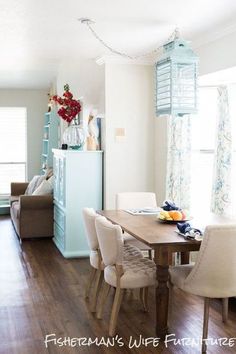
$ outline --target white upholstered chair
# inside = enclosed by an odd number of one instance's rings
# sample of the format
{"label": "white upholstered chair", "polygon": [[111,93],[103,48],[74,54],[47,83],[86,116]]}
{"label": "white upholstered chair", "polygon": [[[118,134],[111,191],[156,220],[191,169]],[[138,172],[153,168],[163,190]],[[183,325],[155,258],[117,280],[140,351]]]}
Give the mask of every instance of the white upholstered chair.
{"label": "white upholstered chair", "polygon": [[210,298],[223,298],[223,308],[222,315],[224,323],[227,319],[228,305],[228,298],[231,297],[236,296],[236,225],[213,225],[206,227],[201,245],[196,262],[194,266],[184,265],[175,266],[170,268],[170,283],[189,293],[204,297],[204,315],[202,352],[206,352],[206,345],[204,339],[207,339],[208,331],[209,307]]}
{"label": "white upholstered chair", "polygon": [[[85,298],[89,298],[90,293],[92,285],[94,285],[92,294],[91,299],[91,312],[96,312],[96,307],[99,288],[103,278],[104,263],[103,263],[99,247],[97,235],[95,227],[95,219],[100,215],[96,213],[93,208],[83,208],[83,216],[85,228],[86,232],[87,240],[90,250],[90,261],[91,269],[89,278],[87,286],[85,292]],[[137,248],[131,245],[124,245],[124,258],[143,258],[141,251]]]}
{"label": "white upholstered chair", "polygon": [[103,261],[105,266],[104,273],[104,278],[105,282],[102,291],[100,304],[97,317],[100,318],[103,311],[103,307],[105,303],[110,287],[116,288],[116,291],[111,314],[109,329],[109,335],[112,336],[115,334],[118,315],[123,295],[124,289],[141,289],[140,296],[145,310],[147,307],[147,288],[156,284],[156,269],[154,261],[144,258],[140,258],[124,259],[123,248],[123,241],[122,230],[120,226],[114,225],[103,216],[96,218],[95,222],[99,245]]}
{"label": "white upholstered chair", "polygon": [[[149,208],[157,208],[156,196],[155,193],[147,192],[123,192],[121,193],[117,193],[116,196],[116,208],[117,210],[121,209],[125,210],[126,209],[140,209],[148,207]],[[124,237],[125,242],[135,246],[136,247],[140,248],[142,250],[148,251],[150,260],[152,257],[152,251],[150,247],[139,241],[132,236],[127,233],[124,233],[123,237]]]}
{"label": "white upholstered chair", "polygon": [[89,278],[85,293],[85,298],[89,298],[90,291],[93,283],[94,285],[93,293],[91,300],[91,311],[94,312],[96,311],[96,307],[97,297],[99,286],[102,280],[103,275],[102,272],[104,267],[99,249],[99,246],[95,226],[95,220],[99,215],[91,208],[83,208],[83,216],[88,244],[90,249],[90,261],[91,269]]}

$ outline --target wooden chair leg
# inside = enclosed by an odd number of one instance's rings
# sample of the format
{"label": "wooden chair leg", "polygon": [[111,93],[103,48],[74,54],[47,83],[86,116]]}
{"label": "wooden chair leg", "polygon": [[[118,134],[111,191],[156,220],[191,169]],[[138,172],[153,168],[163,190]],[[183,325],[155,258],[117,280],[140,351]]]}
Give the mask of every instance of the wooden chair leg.
{"label": "wooden chair leg", "polygon": [[111,315],[109,329],[109,336],[114,336],[115,334],[116,327],[118,315],[120,308],[121,303],[124,291],[125,290],[118,287],[117,286],[116,291],[114,301],[113,303]]}
{"label": "wooden chair leg", "polygon": [[103,276],[103,272],[101,270],[97,270],[95,278],[95,282],[91,299],[91,312],[96,312],[96,308],[97,300],[98,293],[101,282],[102,276]]}
{"label": "wooden chair leg", "polygon": [[202,345],[202,353],[206,353],[207,351],[207,347],[205,339],[206,340],[208,336],[208,329],[209,313],[209,309],[210,299],[208,298],[204,298],[204,313],[203,328]]}
{"label": "wooden chair leg", "polygon": [[139,297],[140,301],[142,304],[144,310],[145,312],[144,298],[144,288],[140,288],[139,293]]}
{"label": "wooden chair leg", "polygon": [[86,286],[85,295],[85,299],[88,299],[89,297],[90,290],[95,276],[97,269],[96,269],[92,267],[91,267],[88,281]]}
{"label": "wooden chair leg", "polygon": [[109,293],[111,286],[104,281],[102,288],[102,290],[100,300],[98,304],[97,317],[98,319],[102,319],[103,311],[105,302]]}
{"label": "wooden chair leg", "polygon": [[227,298],[223,298],[222,301],[222,320],[225,324],[227,322],[228,318],[228,303],[229,299]]}
{"label": "wooden chair leg", "polygon": [[143,293],[144,301],[144,308],[145,312],[148,312],[148,289],[149,291],[148,287],[145,287],[144,290],[144,295]]}
{"label": "wooden chair leg", "polygon": [[168,284],[169,288],[169,301],[168,312],[168,316],[171,316],[173,307],[173,285],[169,280]]}
{"label": "wooden chair leg", "polygon": [[148,258],[152,260],[152,250],[148,250]]}

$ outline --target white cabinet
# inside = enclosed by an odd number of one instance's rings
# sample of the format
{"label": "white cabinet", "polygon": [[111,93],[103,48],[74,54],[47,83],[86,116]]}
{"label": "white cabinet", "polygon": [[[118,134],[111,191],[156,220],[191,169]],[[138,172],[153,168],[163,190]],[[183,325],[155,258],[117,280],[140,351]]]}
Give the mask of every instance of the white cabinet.
{"label": "white cabinet", "polygon": [[54,159],[54,238],[54,242],[64,257],[83,257],[89,255],[89,249],[87,244],[82,215],[82,209],[85,207],[91,207],[97,210],[102,208],[102,193],[103,185],[102,181],[103,175],[102,171],[103,163],[103,155],[102,151],[78,151],[53,149]]}

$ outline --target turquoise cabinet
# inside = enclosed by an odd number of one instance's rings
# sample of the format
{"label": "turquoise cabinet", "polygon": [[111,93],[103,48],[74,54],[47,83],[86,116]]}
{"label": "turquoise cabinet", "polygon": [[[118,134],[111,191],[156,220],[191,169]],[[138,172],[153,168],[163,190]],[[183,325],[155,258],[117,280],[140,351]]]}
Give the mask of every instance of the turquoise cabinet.
{"label": "turquoise cabinet", "polygon": [[44,117],[43,138],[42,147],[41,168],[41,174],[45,173],[47,168],[49,168],[53,166],[53,158],[52,149],[58,147],[58,138],[59,120],[58,116],[56,112],[57,111],[53,111],[45,113]]}
{"label": "turquoise cabinet", "polygon": [[89,249],[87,244],[84,226],[82,216],[82,209],[85,207],[91,207],[97,210],[102,208],[103,182],[103,151],[78,151],[53,149],[54,187],[54,242],[64,257],[84,257],[89,256]]}

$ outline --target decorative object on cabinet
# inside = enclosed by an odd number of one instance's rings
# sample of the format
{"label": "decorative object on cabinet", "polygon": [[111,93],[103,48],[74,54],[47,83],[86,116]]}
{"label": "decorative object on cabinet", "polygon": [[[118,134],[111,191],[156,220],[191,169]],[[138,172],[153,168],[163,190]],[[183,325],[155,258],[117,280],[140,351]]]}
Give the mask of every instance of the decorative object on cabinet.
{"label": "decorative object on cabinet", "polygon": [[82,257],[89,256],[89,248],[87,244],[82,215],[82,211],[84,207],[94,208],[96,210],[102,209],[102,192],[103,184],[102,180],[103,160],[103,151],[85,151],[67,150],[53,149],[54,157],[54,242],[64,257]]}
{"label": "decorative object on cabinet", "polygon": [[73,94],[70,92],[70,88],[68,84],[64,84],[64,90],[63,97],[58,96],[56,95],[52,96],[52,100],[61,106],[57,113],[64,120],[69,123],[71,123],[74,118],[81,112],[81,105],[80,101],[73,98]]}
{"label": "decorative object on cabinet", "polygon": [[45,173],[48,168],[52,168],[53,164],[53,160],[52,149],[58,147],[58,134],[59,122],[58,117],[55,111],[53,109],[52,111],[45,113],[44,119],[43,136],[42,156],[41,157],[41,174],[45,174]]}
{"label": "decorative object on cabinet", "polygon": [[62,97],[56,95],[52,96],[52,100],[61,106],[58,111],[58,115],[69,124],[63,135],[63,143],[68,145],[70,149],[78,150],[82,148],[84,144],[85,140],[85,135],[83,127],[80,121],[80,114],[82,107],[80,101],[73,98],[73,94],[70,92],[70,88],[67,83],[64,87],[64,92]]}
{"label": "decorative object on cabinet", "polygon": [[83,146],[85,141],[85,133],[81,123],[80,125],[80,119],[78,115],[77,117],[73,119],[69,125],[65,130],[63,134],[63,144],[67,144],[68,148],[74,150],[78,150],[82,149]]}
{"label": "decorative object on cabinet", "polygon": [[87,150],[99,150],[99,140],[98,142],[99,134],[99,128],[97,118],[92,114],[90,114],[88,120],[88,129],[87,146]]}

